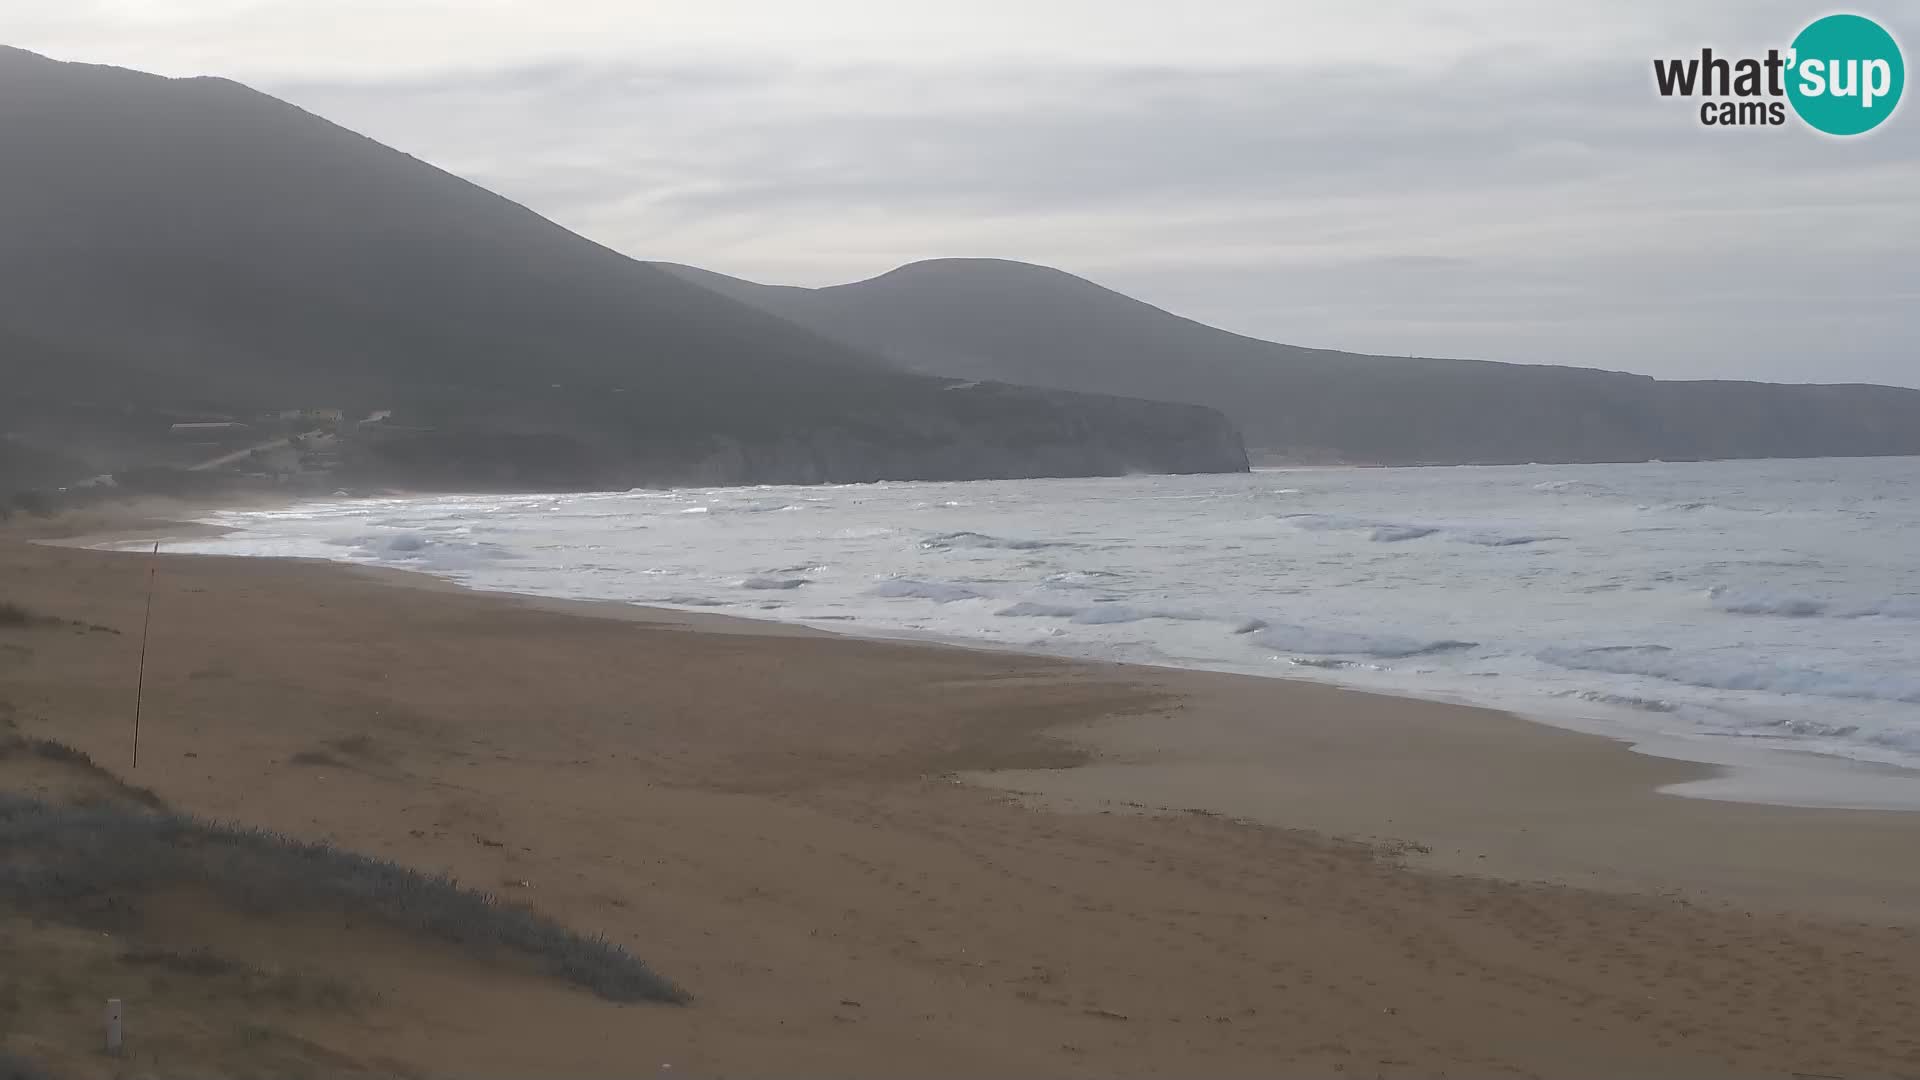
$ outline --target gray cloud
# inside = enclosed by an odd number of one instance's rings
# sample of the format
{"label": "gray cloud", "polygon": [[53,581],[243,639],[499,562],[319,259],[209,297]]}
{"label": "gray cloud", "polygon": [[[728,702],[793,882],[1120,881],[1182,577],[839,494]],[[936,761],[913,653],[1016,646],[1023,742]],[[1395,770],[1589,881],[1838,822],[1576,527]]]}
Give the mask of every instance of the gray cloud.
{"label": "gray cloud", "polygon": [[[15,43],[73,58],[236,77],[494,189],[590,237],[637,256],[687,262],[760,280],[816,285],[873,275],[907,260],[944,255],[992,255],[1053,264],[1202,320],[1275,340],[1334,347],[1616,367],[1662,375],[1919,382],[1920,103],[1867,139],[1828,140],[1797,127],[1724,131],[1700,127],[1689,104],[1654,93],[1649,61],[1699,49],[1762,52],[1818,13],[1797,0],[1631,0],[1574,8],[1515,0],[1291,0],[1199,0],[1170,21],[1164,0],[986,0],[938,10],[880,0],[637,6],[632,0],[339,0],[167,0],[143,5],[76,0],[8,14]],[[1874,13],[1910,43],[1920,40],[1920,2],[1885,0]]]}
{"label": "gray cloud", "polygon": [[1833,142],[1793,127],[1729,131],[1702,129],[1688,104],[1656,97],[1646,57],[1541,61],[1487,52],[1433,69],[977,65],[873,66],[558,64],[418,80],[290,82],[269,89],[511,196],[634,256],[685,261],[762,280],[814,285],[870,275],[912,258],[959,254],[1027,258],[1078,272],[1194,317],[1275,340],[1362,349],[1617,367],[1663,375],[1917,382],[1913,259],[1920,254],[1920,129],[1905,121],[1862,141]]}

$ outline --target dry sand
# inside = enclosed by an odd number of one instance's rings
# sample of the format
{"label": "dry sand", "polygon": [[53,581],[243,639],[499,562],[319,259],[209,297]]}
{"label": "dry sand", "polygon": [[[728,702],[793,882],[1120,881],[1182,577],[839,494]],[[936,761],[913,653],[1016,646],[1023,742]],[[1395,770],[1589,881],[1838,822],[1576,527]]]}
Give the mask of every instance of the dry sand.
{"label": "dry sand", "polygon": [[[288,561],[160,558],[139,770],[124,773],[146,557],[0,542],[0,598],[122,634],[58,627],[0,631],[0,708],[22,732],[69,741],[185,810],[339,843],[520,897],[579,929],[605,931],[695,993],[690,1007],[616,1006],[526,972],[498,969],[369,927],[253,921],[183,903],[165,925],[170,934],[353,982],[381,1004],[346,1014],[210,996],[188,1016],[61,929],[0,923],[0,951],[57,965],[75,1001],[122,993],[177,1065],[211,1039],[177,1025],[247,1022],[262,1009],[303,1048],[300,1062],[468,1076],[815,1075],[1920,1076],[1920,817],[1679,800],[1652,789],[1701,770],[1483,710],[1362,695],[1304,683],[1211,676],[860,640],[608,606],[552,605],[444,588],[397,587],[398,577]],[[17,1007],[0,994],[7,1044],[83,1071],[107,1067],[67,1049],[93,1023]],[[290,1043],[262,1048],[255,1067],[275,1068]]]}

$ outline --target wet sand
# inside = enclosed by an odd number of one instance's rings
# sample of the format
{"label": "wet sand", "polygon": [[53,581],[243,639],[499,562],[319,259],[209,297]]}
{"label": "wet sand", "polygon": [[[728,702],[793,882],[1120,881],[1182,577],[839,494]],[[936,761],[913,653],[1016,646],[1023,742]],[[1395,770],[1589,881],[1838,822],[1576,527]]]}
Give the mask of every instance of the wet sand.
{"label": "wet sand", "polygon": [[[1566,730],[1475,707],[1365,694],[1319,684],[1291,682],[1277,695],[1266,678],[1168,672],[1145,683],[1179,696],[1174,714],[1110,717],[1058,733],[1087,748],[1095,760],[1072,770],[1005,770],[968,779],[1026,795],[1035,806],[1078,812],[1196,809],[1252,822],[1415,847],[1406,862],[1439,870],[1625,892],[1643,892],[1892,923],[1920,924],[1920,879],[1910,855],[1920,834],[1920,815],[1902,811],[1819,809],[1678,797],[1661,789],[1711,787],[1717,767],[1639,753],[1622,741]],[[1825,786],[1845,768],[1814,763]]]}

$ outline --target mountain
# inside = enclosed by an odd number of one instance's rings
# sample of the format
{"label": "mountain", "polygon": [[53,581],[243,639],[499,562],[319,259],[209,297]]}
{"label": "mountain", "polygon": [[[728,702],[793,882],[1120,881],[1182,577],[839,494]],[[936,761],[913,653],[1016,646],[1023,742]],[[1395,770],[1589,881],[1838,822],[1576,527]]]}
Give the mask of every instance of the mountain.
{"label": "mountain", "polygon": [[1787,385],[1731,381],[1661,381],[1635,374],[1558,366],[1379,356],[1295,347],[1237,335],[1185,319],[1058,270],[996,259],[943,259],[910,264],[870,280],[818,289],[761,285],[689,267],[668,267],[683,277],[915,371],[1196,403],[1219,409],[1238,425],[1258,458],[1390,464],[1566,462],[1920,454],[1920,390],[1864,385]]}
{"label": "mountain", "polygon": [[1231,425],[1207,408],[911,375],[783,319],[586,240],[495,194],[266,95],[218,78],[168,79],[122,69],[67,63],[0,46],[0,370],[10,390],[0,402],[0,432],[110,468],[163,451],[168,430],[178,421],[236,421],[298,409],[393,414],[376,437],[350,439],[347,468],[379,481],[445,487],[592,487],[669,482],[746,483],[1244,470],[1245,454]]}

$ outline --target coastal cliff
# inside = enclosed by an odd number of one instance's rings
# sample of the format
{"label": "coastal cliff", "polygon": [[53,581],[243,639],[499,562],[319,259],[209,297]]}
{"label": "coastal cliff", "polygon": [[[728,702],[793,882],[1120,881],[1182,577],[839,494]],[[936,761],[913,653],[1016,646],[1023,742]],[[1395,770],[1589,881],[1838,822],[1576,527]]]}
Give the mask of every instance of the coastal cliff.
{"label": "coastal cliff", "polygon": [[496,426],[395,431],[365,440],[344,462],[345,479],[429,488],[623,488],[639,486],[854,483],[893,480],[952,480],[1246,471],[1248,458],[1236,430],[1216,410],[1114,397],[1072,394],[985,383],[947,385],[935,399],[895,409],[883,418],[848,414],[821,417],[801,426],[718,420],[679,425],[654,416],[626,429],[588,437],[558,428],[509,430]]}
{"label": "coastal cliff", "polygon": [[1920,454],[1920,389],[1856,384],[1822,385],[1656,379],[1623,371],[1457,359],[1371,355],[1285,345],[1234,334],[1167,312],[1057,269],[994,259],[940,259],[911,264],[864,281],[816,289],[762,285],[690,267],[668,267],[683,277],[887,360],[895,369],[1192,402],[1220,409],[1242,432],[1259,460],[1373,464],[1507,464]]}

